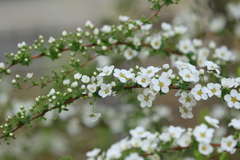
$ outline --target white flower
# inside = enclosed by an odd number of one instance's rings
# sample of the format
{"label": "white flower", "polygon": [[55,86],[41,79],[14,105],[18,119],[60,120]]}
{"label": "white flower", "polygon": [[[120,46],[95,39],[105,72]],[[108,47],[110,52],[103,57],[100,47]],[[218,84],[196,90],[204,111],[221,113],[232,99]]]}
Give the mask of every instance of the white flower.
{"label": "white flower", "polygon": [[228,12],[230,15],[231,16],[236,19],[239,19],[240,17],[240,3],[228,2],[226,8]]}
{"label": "white flower", "polygon": [[206,58],[209,56],[210,50],[207,48],[200,48],[198,51],[198,58],[204,59],[203,58],[203,57]]}
{"label": "white flower", "polygon": [[232,52],[228,50],[226,46],[221,46],[220,48],[216,48],[215,51],[215,56],[220,59],[226,61],[230,61],[232,56],[233,56]]}
{"label": "white flower", "polygon": [[63,85],[67,85],[71,82],[69,81],[71,80],[67,79],[63,81]]}
{"label": "white flower", "polygon": [[159,155],[155,153],[155,154],[149,156],[149,159],[152,160],[161,160],[161,159]]}
{"label": "white flower", "polygon": [[183,134],[177,141],[177,144],[182,147],[188,147],[190,144],[192,140],[191,141],[191,136],[188,134],[187,133]]}
{"label": "white flower", "polygon": [[114,74],[113,75],[117,78],[123,83],[124,83],[128,80],[134,77],[134,73],[131,73],[131,71],[128,71],[124,69],[118,70],[120,69],[114,69]]}
{"label": "white flower", "polygon": [[213,148],[210,144],[206,143],[199,143],[198,148],[199,152],[204,155],[208,155],[212,153],[214,149]]}
{"label": "white flower", "polygon": [[234,140],[233,136],[231,135],[227,136],[229,137],[223,137],[221,140],[221,149],[225,151],[230,152],[237,149],[235,149],[235,148],[237,144],[237,140]]}
{"label": "white flower", "polygon": [[217,75],[218,74],[221,72],[218,70],[219,66],[218,65],[211,61],[205,61],[204,64],[205,65],[207,66],[207,69],[211,71],[212,70],[216,71]]}
{"label": "white flower", "polygon": [[76,81],[72,83],[71,86],[73,88],[77,87],[78,86],[78,82]]}
{"label": "white flower", "polygon": [[[136,138],[139,136],[135,137],[132,137],[130,141],[131,146],[135,148],[141,147],[142,143],[142,142],[141,138]],[[133,132],[133,134],[134,134],[134,133]]]}
{"label": "white flower", "polygon": [[100,30],[105,33],[110,33],[112,29],[111,26],[107,25],[104,25]]}
{"label": "white flower", "polygon": [[184,129],[180,127],[176,127],[171,125],[170,127],[169,125],[168,131],[171,137],[175,139],[177,139],[181,137],[181,134],[187,129]]}
{"label": "white flower", "polygon": [[164,132],[159,135],[159,139],[164,142],[167,142],[171,140],[171,137],[169,132]]}
{"label": "white flower", "polygon": [[55,89],[51,89],[48,95],[47,94],[48,97],[54,94],[55,93]]}
{"label": "white flower", "polygon": [[90,79],[87,75],[83,75],[81,80],[82,80],[83,83],[89,83]]}
{"label": "white flower", "polygon": [[0,69],[4,69],[5,67],[4,63],[2,61],[0,64]]}
{"label": "white flower", "polygon": [[179,107],[179,110],[181,114],[181,117],[185,119],[189,118],[193,118],[192,107],[192,106],[187,107],[181,106],[183,107]]}
{"label": "white flower", "polygon": [[101,91],[100,89],[98,93],[101,97],[105,98],[106,96],[110,96],[112,93],[112,88],[111,84],[106,84],[102,83],[101,86]]}
{"label": "white flower", "polygon": [[151,78],[147,75],[149,74],[141,74],[142,75],[138,75],[136,78],[137,83],[143,87],[147,87],[150,83],[151,81]]}
{"label": "white flower", "polygon": [[152,28],[152,24],[143,24],[145,25],[141,25],[141,30],[143,31],[147,31],[151,29]]}
{"label": "white flower", "polygon": [[139,156],[138,153],[132,153],[128,156],[124,158],[126,159],[123,160],[144,160],[144,158]]}
{"label": "white flower", "polygon": [[182,35],[183,34],[188,30],[187,27],[183,26],[175,26],[174,29],[175,33],[178,34]]}
{"label": "white flower", "polygon": [[153,77],[155,74],[156,73],[161,70],[161,68],[152,66],[148,66],[150,67],[144,68],[141,70],[142,75],[143,74],[147,74],[149,77]]}
{"label": "white flower", "polygon": [[85,26],[90,28],[94,28],[94,26],[91,21],[87,20],[85,24]]}
{"label": "white flower", "polygon": [[203,45],[202,40],[198,39],[193,39],[193,44],[195,47],[199,47]]}
{"label": "white flower", "polygon": [[55,38],[51,37],[50,37],[48,41],[48,43],[52,43],[55,42]]}
{"label": "white flower", "polygon": [[120,158],[122,154],[121,155],[121,151],[118,145],[119,144],[114,144],[107,150],[106,154],[106,158],[107,160],[116,159]]}
{"label": "white flower", "polygon": [[67,88],[67,90],[70,94],[73,90],[71,88]]}
{"label": "white flower", "polygon": [[161,75],[158,79],[154,78],[152,79],[153,89],[153,90],[157,91],[161,91],[160,90],[164,93],[168,93],[169,91],[169,85],[171,84],[171,80],[166,77],[162,76]]}
{"label": "white flower", "polygon": [[239,103],[240,99],[240,93],[236,92],[238,91],[234,89],[232,89],[230,93],[230,94],[225,95],[224,98],[224,99],[227,103],[230,108],[235,107],[236,109],[240,109],[240,101]]}
{"label": "white flower", "polygon": [[217,83],[209,83],[208,82],[207,87],[209,90],[208,94],[210,98],[211,97],[214,95],[218,96],[221,95],[222,91],[221,93],[221,85]]}
{"label": "white flower", "polygon": [[227,125],[229,126],[233,126],[236,130],[240,130],[240,119],[231,119],[231,122]]}
{"label": "white flower", "polygon": [[223,88],[232,88],[235,84],[235,79],[233,78],[222,78],[221,80],[221,84]]}
{"label": "white flower", "polygon": [[99,118],[101,115],[101,113],[91,113],[85,112],[85,114],[86,118],[92,121],[92,122],[96,122]]}
{"label": "white flower", "polygon": [[221,16],[220,16],[213,18],[211,22],[210,21],[210,26],[209,27],[210,31],[215,32],[219,32],[223,30],[226,24],[226,20],[225,17]]}
{"label": "white flower", "polygon": [[99,33],[99,29],[98,28],[94,28],[93,33],[94,35],[98,35]]}
{"label": "white flower", "polygon": [[97,148],[93,149],[93,150],[86,153],[87,158],[88,157],[92,157],[91,158],[95,157],[100,153],[101,149]]}
{"label": "white flower", "polygon": [[165,31],[169,31],[173,29],[172,28],[171,24],[164,22],[161,24],[161,28]]}
{"label": "white flower", "polygon": [[63,31],[62,34],[62,36],[66,36],[67,35],[67,31]]}
{"label": "white flower", "polygon": [[131,60],[133,58],[137,56],[137,51],[130,48],[128,48],[124,51],[124,55],[127,60]]}
{"label": "white flower", "polygon": [[197,84],[193,87],[195,88],[192,88],[191,92],[195,99],[199,101],[199,100],[204,99],[202,100],[207,100],[208,96],[207,97],[207,93],[209,93],[209,89],[206,87],[205,86],[203,87],[199,84]]}
{"label": "white flower", "polygon": [[193,134],[198,142],[209,143],[211,142],[213,136],[214,130],[214,129],[206,127],[208,126],[204,124],[202,124],[200,125],[195,127],[194,132],[193,130]]}
{"label": "white flower", "polygon": [[219,120],[212,118],[208,116],[205,116],[204,119],[212,126],[216,128],[219,128],[218,123],[219,125]]}
{"label": "white flower", "polygon": [[155,48],[156,50],[160,48],[162,43],[161,36],[157,35],[159,36],[156,36],[152,37],[150,44],[154,50]]}
{"label": "white flower", "polygon": [[209,48],[213,49],[216,48],[216,43],[214,41],[210,41],[209,44]]}
{"label": "white flower", "polygon": [[92,84],[87,85],[87,90],[88,88],[89,92],[94,93],[96,91],[97,87],[98,86],[94,83]]}
{"label": "white flower", "polygon": [[180,71],[179,74],[183,79],[184,81],[189,82],[198,82],[199,80],[199,79],[198,75],[194,74],[188,69],[184,69]]}
{"label": "white flower", "polygon": [[149,89],[147,88],[143,90],[143,94],[139,94],[137,98],[138,98],[138,99],[141,103],[140,102],[141,107],[147,107],[145,106],[150,107],[152,106],[152,102],[155,98],[155,96],[150,93],[149,94]]}
{"label": "white flower", "polygon": [[26,77],[29,79],[31,79],[33,77],[33,73],[27,73]]}
{"label": "white flower", "polygon": [[186,54],[190,52],[194,52],[195,50],[195,49],[190,39],[185,39],[187,40],[181,40],[178,45],[179,50],[183,53]]}
{"label": "white flower", "polygon": [[120,14],[119,19],[119,21],[123,22],[127,22],[129,19],[129,17],[127,16],[121,16]]}
{"label": "white flower", "polygon": [[103,67],[100,74],[98,75],[101,76],[106,76],[111,74],[114,68],[114,67],[112,64],[111,66],[107,66]]}
{"label": "white flower", "polygon": [[78,73],[77,73],[75,74],[74,75],[74,79],[79,80],[81,78],[82,74]]}
{"label": "white flower", "polygon": [[153,143],[147,140],[144,140],[142,143],[141,149],[146,152],[151,152],[155,149],[157,148],[157,144],[155,143]]}
{"label": "white flower", "polygon": [[131,129],[130,132],[131,136],[134,138],[146,138],[148,136],[149,132],[147,131],[145,131],[144,127],[140,126],[136,127],[135,129]]}
{"label": "white flower", "polygon": [[133,45],[137,47],[141,45],[141,42],[139,38],[135,37],[133,39]]}
{"label": "white flower", "polygon": [[184,91],[181,93],[181,96],[178,101],[181,103],[182,103],[182,105],[186,107],[195,106],[196,104],[196,99],[195,101],[194,97],[191,92],[188,92],[188,93]]}

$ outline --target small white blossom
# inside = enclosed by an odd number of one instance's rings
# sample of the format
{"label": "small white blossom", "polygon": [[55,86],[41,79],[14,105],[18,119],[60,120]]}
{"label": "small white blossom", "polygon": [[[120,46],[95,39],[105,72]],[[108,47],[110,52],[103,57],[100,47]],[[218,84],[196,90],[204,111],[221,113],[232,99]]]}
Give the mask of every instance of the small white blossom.
{"label": "small white blossom", "polygon": [[77,73],[75,74],[74,75],[74,79],[79,80],[81,78],[82,74],[78,73]]}
{"label": "small white blossom", "polygon": [[69,81],[71,80],[67,79],[63,81],[63,85],[67,85],[71,82]]}
{"label": "small white blossom", "polygon": [[111,74],[114,68],[114,67],[112,64],[111,66],[107,66],[103,67],[100,74],[98,75],[101,76],[107,76]]}
{"label": "small white blossom", "polygon": [[77,87],[78,86],[78,82],[76,81],[72,83],[71,86],[73,88]]}
{"label": "small white blossom", "polygon": [[105,33],[110,33],[112,29],[111,26],[107,25],[104,25],[100,30]]}
{"label": "small white blossom", "polygon": [[179,107],[179,110],[181,114],[181,117],[185,119],[189,118],[193,118],[192,107],[192,106],[187,107],[183,106]]}
{"label": "small white blossom", "polygon": [[151,81],[151,78],[147,75],[149,74],[141,74],[142,75],[138,75],[136,78],[137,83],[143,87],[147,87],[150,83]]}
{"label": "small white blossom", "polygon": [[230,61],[232,56],[233,56],[232,52],[228,50],[229,49],[225,46],[221,46],[221,47],[215,49],[215,56],[220,59],[224,61]]}
{"label": "small white blossom", "polygon": [[149,132],[147,131],[145,131],[144,127],[140,126],[136,127],[135,129],[131,129],[130,132],[131,136],[134,138],[146,138],[148,136]]}
{"label": "small white blossom", "polygon": [[26,77],[29,79],[31,79],[33,77],[33,73],[27,73]]}
{"label": "small white blossom", "polygon": [[54,94],[55,93],[55,89],[51,89],[48,95],[47,94],[48,97]]}
{"label": "small white blossom", "polygon": [[207,93],[209,93],[209,89],[206,87],[205,86],[203,87],[199,84],[197,84],[193,87],[195,88],[192,88],[191,92],[195,99],[199,101],[199,100],[204,99],[202,100],[207,100],[208,98]]}
{"label": "small white blossom", "polygon": [[137,154],[139,153],[132,153],[123,160],[143,160],[145,159]]}
{"label": "small white blossom", "polygon": [[114,74],[113,75],[117,78],[123,83],[124,83],[128,80],[133,78],[134,77],[134,73],[130,73],[132,72],[124,69],[118,70],[120,69],[114,69]]}
{"label": "small white blossom", "polygon": [[195,106],[196,104],[196,99],[195,101],[194,97],[191,92],[188,92],[188,93],[184,91],[184,92],[181,93],[181,96],[178,101],[181,103],[182,103],[182,105],[186,107]]}
{"label": "small white blossom", "polygon": [[5,67],[4,63],[2,61],[0,64],[0,69],[4,69]]}
{"label": "small white blossom", "polygon": [[183,53],[186,54],[190,52],[194,52],[195,50],[195,49],[190,39],[185,39],[187,40],[181,40],[178,45],[179,50]]}
{"label": "small white blossom", "polygon": [[183,134],[177,141],[177,144],[182,147],[188,147],[190,144],[192,140],[191,141],[191,136],[188,134],[187,133]]}
{"label": "small white blossom", "polygon": [[175,26],[174,29],[175,33],[178,34],[182,35],[183,34],[187,31],[187,28],[184,26]]}
{"label": "small white blossom", "polygon": [[221,149],[228,152],[233,152],[231,151],[235,152],[236,149],[235,148],[237,144],[237,140],[234,140],[233,136],[231,135],[227,136],[229,137],[223,137],[221,140]]}
{"label": "small white blossom", "polygon": [[88,88],[89,92],[94,93],[96,91],[97,87],[98,86],[94,83],[92,84],[87,85],[87,90]]}
{"label": "small white blossom", "polygon": [[219,96],[220,96],[222,92],[221,89],[221,85],[217,83],[208,83],[207,86],[208,90],[209,88],[208,96],[211,97],[214,95]]}
{"label": "small white blossom", "polygon": [[212,144],[204,143],[199,143],[198,148],[199,152],[204,155],[208,155],[212,153],[214,149],[211,145]]}
{"label": "small white blossom", "polygon": [[129,19],[129,17],[127,16],[121,16],[120,14],[119,19],[119,21],[123,22],[127,22]]}
{"label": "small white blossom", "polygon": [[198,39],[193,39],[193,44],[195,47],[199,47],[203,45],[203,44],[202,40]]}
{"label": "small white blossom", "polygon": [[96,122],[99,118],[101,115],[101,113],[91,113],[85,112],[85,114],[86,118],[92,121],[92,122]]}
{"label": "small white blossom", "polygon": [[90,81],[90,77],[86,76],[88,75],[83,75],[81,80],[82,80],[83,83],[89,83]]}
{"label": "small white blossom", "polygon": [[102,83],[101,86],[101,88],[98,93],[101,97],[105,98],[106,96],[110,96],[112,93],[112,88],[111,84],[106,84]]}
{"label": "small white blossom", "polygon": [[212,118],[208,116],[205,116],[204,118],[208,123],[209,124],[214,127],[216,128],[220,128],[219,127],[218,123],[219,125],[219,120]]}
{"label": "small white blossom", "polygon": [[152,48],[156,50],[160,48],[162,43],[161,36],[154,36],[151,40],[150,44],[152,47]]}
{"label": "small white blossom", "polygon": [[169,31],[173,29],[172,28],[171,24],[164,22],[161,24],[161,28],[165,31]]}
{"label": "small white blossom", "polygon": [[230,93],[231,94],[226,94],[224,97],[224,99],[227,103],[230,108],[235,107],[233,108],[240,109],[240,101],[239,103],[240,99],[240,93],[236,92],[238,91],[234,89],[232,89]]}
{"label": "small white blossom", "polygon": [[180,127],[176,127],[171,125],[170,127],[169,125],[168,131],[171,137],[175,139],[176,139],[180,138],[182,133],[187,130]]}
{"label": "small white blossom", "polygon": [[141,70],[142,75],[143,74],[147,74],[149,77],[153,77],[155,74],[156,73],[161,70],[161,68],[152,66],[148,66],[150,67],[144,68]]}
{"label": "small white blossom", "polygon": [[62,36],[66,36],[67,35],[67,31],[63,31],[62,34]]}
{"label": "small white blossom", "polygon": [[155,96],[150,93],[149,94],[149,90],[147,87],[145,90],[144,88],[143,94],[139,94],[137,98],[138,98],[138,99],[141,103],[140,102],[141,107],[147,107],[145,106],[150,107],[152,106],[152,102],[155,98]]}
{"label": "small white blossom", "polygon": [[97,148],[93,149],[93,150],[86,153],[86,156],[89,157],[94,158],[95,157],[100,153],[101,149]]}
{"label": "small white blossom", "polygon": [[128,48],[124,51],[124,55],[127,60],[131,60],[132,58],[136,57],[138,53],[137,52],[137,51],[130,48]]}
{"label": "small white blossom", "polygon": [[158,79],[154,78],[152,79],[153,89],[153,90],[157,91],[161,91],[160,90],[164,93],[168,93],[169,91],[169,85],[171,84],[171,80],[163,76],[160,76]]}
{"label": "small white blossom", "polygon": [[211,142],[213,136],[214,130],[214,129],[206,127],[208,126],[204,124],[202,124],[200,125],[195,127],[194,131],[193,132],[194,137],[195,137],[198,142],[209,143]]}
{"label": "small white blossom", "polygon": [[233,126],[236,130],[240,130],[240,119],[231,119],[231,122],[227,125],[229,126]]}

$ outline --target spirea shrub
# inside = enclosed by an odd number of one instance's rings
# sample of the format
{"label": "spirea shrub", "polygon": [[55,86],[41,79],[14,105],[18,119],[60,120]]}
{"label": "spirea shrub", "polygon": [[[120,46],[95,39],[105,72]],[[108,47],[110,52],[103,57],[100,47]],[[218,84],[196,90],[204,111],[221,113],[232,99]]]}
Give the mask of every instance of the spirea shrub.
{"label": "spirea shrub", "polygon": [[[28,66],[42,57],[46,57],[54,61],[59,61],[63,55],[70,53],[70,59],[64,65],[60,71],[52,71],[52,74],[43,76],[39,79],[35,78],[35,72],[24,75],[17,74],[11,82],[14,91],[23,90],[30,92],[32,87],[40,87],[46,93],[36,97],[30,108],[21,105],[16,113],[9,115],[0,127],[2,131],[1,139],[9,144],[14,139],[21,139],[16,132],[26,126],[32,126],[36,125],[35,121],[43,122],[49,118],[46,114],[57,110],[59,115],[75,115],[70,106],[73,102],[81,99],[89,104],[80,109],[83,116],[83,122],[86,126],[93,127],[102,119],[111,129],[115,133],[121,133],[124,127],[128,129],[128,136],[110,146],[106,149],[101,149],[97,146],[85,154],[88,160],[116,159],[135,160],[152,159],[156,160],[163,159],[185,159],[189,158],[196,159],[207,159],[217,155],[222,160],[227,159],[229,154],[236,154],[239,150],[240,145],[239,141],[240,121],[239,111],[240,107],[240,70],[238,56],[226,46],[219,46],[213,41],[206,42],[188,35],[188,27],[183,25],[175,25],[163,22],[156,28],[152,26],[158,19],[162,7],[166,7],[171,4],[177,4],[178,0],[149,0],[152,4],[152,15],[136,20],[124,15],[119,15],[119,24],[113,25],[104,25],[98,29],[91,21],[86,21],[84,29],[78,27],[75,32],[63,31],[60,38],[51,37],[47,39],[41,36],[30,45],[23,42],[18,44],[18,53],[5,54],[8,60],[0,63],[0,73],[1,79],[11,74],[11,70],[18,65]],[[184,119],[191,121],[194,116],[193,112],[198,107],[198,101],[205,101],[214,97],[221,100],[229,109],[218,107],[213,113],[207,112],[201,112],[202,116],[200,123],[193,127],[185,128],[181,126],[171,125],[171,110],[166,106],[154,106],[154,102],[170,92],[176,92],[172,99],[178,100],[178,106],[174,108],[179,111],[179,115]],[[151,65],[147,67],[137,66],[126,68],[121,67],[120,63],[125,61],[133,63],[138,58],[144,61],[149,57],[158,56],[171,59],[171,64],[160,64],[156,66]],[[98,104],[103,98],[121,96],[130,98],[126,101],[129,106],[125,105],[127,109],[121,111],[117,111]],[[218,17],[209,24],[209,31],[216,32],[223,30],[226,24],[226,17]],[[228,3],[227,8],[231,22],[240,17],[239,6]],[[76,120],[72,119],[68,128],[69,134],[78,135]],[[135,119],[139,118],[128,112],[137,112],[148,125],[140,125]],[[100,59],[100,63],[105,65],[100,67],[95,64],[88,66],[94,59]],[[221,134],[221,127],[226,127],[228,132]],[[226,68],[232,65],[235,69],[229,72]],[[153,108],[153,112],[149,112],[148,108]],[[237,29],[235,29],[236,36],[239,36]],[[61,159],[71,159],[69,156]],[[165,118],[166,124],[163,123]]]}

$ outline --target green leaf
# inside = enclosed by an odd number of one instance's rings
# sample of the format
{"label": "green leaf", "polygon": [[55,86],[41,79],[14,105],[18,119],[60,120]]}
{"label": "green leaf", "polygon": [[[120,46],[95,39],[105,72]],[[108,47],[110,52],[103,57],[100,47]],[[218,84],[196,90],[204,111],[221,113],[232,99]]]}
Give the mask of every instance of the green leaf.
{"label": "green leaf", "polygon": [[224,152],[221,154],[221,155],[219,160],[228,160],[228,153]]}

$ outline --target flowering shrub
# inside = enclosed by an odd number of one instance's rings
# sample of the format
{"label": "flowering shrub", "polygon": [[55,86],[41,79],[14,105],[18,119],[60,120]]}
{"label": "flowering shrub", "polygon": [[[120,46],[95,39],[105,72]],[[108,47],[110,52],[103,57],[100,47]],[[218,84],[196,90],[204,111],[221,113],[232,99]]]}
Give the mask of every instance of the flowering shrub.
{"label": "flowering shrub", "polygon": [[[53,83],[59,87],[46,88],[47,93],[36,97],[30,108],[21,105],[20,110],[6,118],[6,122],[1,125],[2,133],[1,139],[6,140],[10,145],[10,140],[19,137],[14,133],[25,125],[32,126],[35,119],[42,121],[47,119],[46,114],[57,110],[60,115],[68,113],[74,115],[71,111],[71,103],[80,99],[90,102],[86,110],[82,107],[85,125],[92,127],[105,118],[106,122],[115,133],[121,132],[120,126],[124,124],[111,123],[117,118],[130,123],[125,125],[129,130],[129,136],[112,145],[106,150],[102,150],[98,147],[86,153],[87,159],[123,159],[127,160],[140,159],[160,159],[182,157],[193,157],[197,159],[208,159],[216,154],[223,159],[227,159],[227,155],[238,152],[240,145],[239,141],[240,117],[233,114],[226,124],[222,123],[225,114],[216,113],[211,115],[206,113],[203,117],[202,122],[194,127],[185,128],[173,125],[165,126],[165,124],[160,126],[154,125],[165,118],[169,121],[170,114],[168,107],[162,107],[153,106],[154,101],[172,91],[176,91],[175,97],[179,102],[179,111],[183,119],[190,119],[194,117],[193,110],[198,107],[198,102],[207,100],[214,97],[220,100],[235,112],[239,112],[240,106],[240,90],[239,66],[236,55],[225,46],[217,46],[214,41],[210,41],[207,48],[202,40],[183,37],[188,31],[187,27],[180,25],[172,25],[162,21],[160,30],[153,31],[153,23],[157,18],[162,7],[179,2],[170,0],[151,0],[153,13],[150,17],[134,21],[127,16],[119,16],[120,25],[105,25],[100,28],[95,27],[91,21],[87,21],[85,25],[86,29],[77,28],[75,34],[63,31],[60,39],[50,37],[47,43],[42,35],[32,45],[28,45],[24,42],[18,44],[19,51],[15,54],[6,54],[8,61],[0,63],[0,71],[1,77],[11,74],[11,69],[18,64],[28,67],[36,58],[47,57],[54,61],[58,60],[69,50],[71,58],[69,63],[65,65],[61,71],[52,71],[52,76],[47,75],[42,77],[38,80],[34,79],[34,73],[28,73],[24,78],[17,74],[11,82],[15,90],[23,90],[39,86],[43,89]],[[123,69],[120,65],[108,64],[99,68],[95,63],[93,70],[87,68],[90,62],[102,56],[114,58],[114,54],[118,54],[116,59],[132,61],[140,55],[144,61],[147,57],[159,55],[170,57],[172,63],[155,66],[141,67],[137,66]],[[137,102],[137,106],[132,109],[129,105],[129,112],[142,112],[141,116],[147,118],[149,124],[154,124],[148,128],[129,119],[136,118],[125,111],[122,118],[114,109],[107,115],[108,108],[101,107],[97,102],[105,98],[119,95],[120,94],[132,98],[128,102],[130,106],[133,101]],[[230,128],[228,133],[217,138],[217,133],[220,132],[220,124]],[[231,64],[236,65],[239,70],[234,74],[223,70]],[[238,16],[233,5],[229,3],[228,8],[229,12],[234,18]],[[79,134],[74,130],[76,122],[73,118],[69,127],[70,134]],[[221,27],[211,24],[209,30],[216,31],[222,30]],[[153,113],[145,113],[144,108],[157,107]],[[33,55],[33,51],[38,51],[38,55]],[[221,107],[216,110],[221,111]]]}

